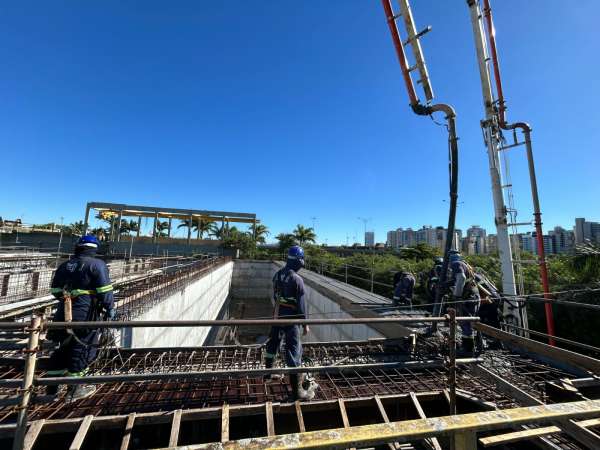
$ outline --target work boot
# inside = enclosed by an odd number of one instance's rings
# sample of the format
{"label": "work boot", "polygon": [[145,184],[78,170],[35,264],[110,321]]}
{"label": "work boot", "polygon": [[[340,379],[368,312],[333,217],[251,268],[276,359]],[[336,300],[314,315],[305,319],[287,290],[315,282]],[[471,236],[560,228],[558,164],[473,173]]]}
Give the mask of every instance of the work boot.
{"label": "work boot", "polygon": [[[58,396],[61,386],[62,385],[47,385],[45,389],[46,395],[53,396]],[[67,375],[67,369],[60,369],[56,370],[50,370],[46,372],[45,377],[61,377]]]}
{"label": "work boot", "polygon": [[96,390],[96,386],[92,385],[77,385],[75,386],[69,386],[66,398],[66,403],[74,402],[80,399],[86,398],[94,394]]}
{"label": "work boot", "polygon": [[315,392],[319,386],[314,379],[310,374],[301,374],[301,377],[297,387],[298,391],[298,398],[301,400],[311,400],[315,397]]}

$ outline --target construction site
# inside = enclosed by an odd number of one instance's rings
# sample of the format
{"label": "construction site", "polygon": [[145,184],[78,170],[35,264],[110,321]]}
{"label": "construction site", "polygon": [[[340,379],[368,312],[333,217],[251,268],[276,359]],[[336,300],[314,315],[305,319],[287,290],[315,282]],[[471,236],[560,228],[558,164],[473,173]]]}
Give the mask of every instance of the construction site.
{"label": "construction site", "polygon": [[[464,313],[461,303],[445,296],[457,212],[459,148],[454,107],[435,102],[421,41],[431,28],[419,31],[408,0],[382,0],[381,25],[391,31],[390,59],[396,53],[412,110],[419,117],[442,113],[448,135],[449,174],[448,227],[441,278],[432,307],[399,307],[392,299],[373,292],[373,273],[370,291],[353,285],[347,277],[331,276],[323,265],[308,264],[297,274],[303,279],[307,318],[280,318],[274,312],[273,276],[287,263],[283,258],[243,259],[238,250],[224,249],[191,234],[193,221],[208,220],[222,224],[237,223],[256,227],[260,220],[255,213],[155,207],[90,201],[85,207],[83,236],[90,231],[91,210],[110,219],[110,234],[105,241],[110,250],[100,256],[107,264],[114,293],[116,315],[113,320],[75,321],[54,319],[60,300],[53,295],[52,281],[61,263],[68,261],[71,243],[58,245],[58,251],[0,248],[0,447],[13,450],[190,448],[199,449],[235,449],[292,448],[473,450],[487,448],[510,449],[600,449],[600,348],[555,335],[553,301],[565,307],[582,308],[581,303],[556,300],[548,280],[531,133],[527,122],[508,123],[490,0],[468,0],[463,7],[470,15],[483,96],[482,130],[489,162],[502,282],[501,327],[484,324],[478,315]],[[537,264],[543,292],[536,296],[525,296],[520,282],[519,255],[509,235],[518,226],[501,157],[508,150],[523,152],[530,180],[532,222],[540,242]],[[50,373],[50,357],[57,344],[47,336],[53,331],[100,329],[99,351],[84,376],[57,376]],[[272,368],[264,365],[271,326],[310,326],[302,340],[302,365],[289,367],[281,351]],[[546,333],[528,329],[529,301],[543,302]],[[316,387],[310,398],[296,399],[290,376],[311,376]],[[471,324],[478,337],[476,349],[468,354],[459,351],[463,324]],[[138,220],[137,235],[128,240],[113,232],[127,218]],[[86,384],[96,388],[92,394],[74,401],[66,387]],[[187,237],[172,238],[172,221],[188,220]],[[153,221],[152,236],[144,238],[139,232],[142,219]],[[157,230],[160,220],[169,221],[163,238]],[[584,304],[582,312],[600,310],[600,306]],[[47,387],[57,387],[58,395],[50,395]]]}

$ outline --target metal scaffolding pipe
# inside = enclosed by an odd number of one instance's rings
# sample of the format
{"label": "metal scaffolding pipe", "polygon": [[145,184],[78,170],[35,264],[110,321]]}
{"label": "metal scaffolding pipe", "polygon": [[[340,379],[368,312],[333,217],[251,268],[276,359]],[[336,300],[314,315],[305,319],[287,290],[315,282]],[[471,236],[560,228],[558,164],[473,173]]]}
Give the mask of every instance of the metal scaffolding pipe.
{"label": "metal scaffolding pipe", "polygon": [[[445,317],[372,317],[366,318],[320,319],[241,319],[219,320],[186,320],[148,321],[104,321],[60,322],[47,322],[42,324],[43,329],[80,329],[91,328],[95,329],[108,328],[131,328],[154,327],[200,327],[223,326],[249,326],[266,325],[270,326],[293,325],[339,325],[385,323],[419,323],[423,322],[432,323],[446,322]],[[22,322],[10,322],[4,323],[0,322],[0,329],[25,329],[30,324]],[[479,317],[456,317],[457,322],[479,322]]]}
{"label": "metal scaffolding pipe", "polygon": [[[33,383],[40,386],[57,385],[97,384],[123,382],[153,381],[179,379],[203,380],[257,377],[273,374],[293,374],[309,372],[314,373],[336,373],[346,371],[406,369],[413,370],[439,368],[445,367],[443,361],[427,360],[421,361],[374,363],[343,365],[319,366],[286,367],[234,370],[210,371],[167,372],[149,373],[132,373],[108,375],[94,375],[82,377],[52,377],[36,378]],[[22,385],[22,380],[16,379],[0,380],[0,387],[5,388],[18,387]],[[458,365],[465,365],[481,362],[479,358],[463,358],[455,360]]]}

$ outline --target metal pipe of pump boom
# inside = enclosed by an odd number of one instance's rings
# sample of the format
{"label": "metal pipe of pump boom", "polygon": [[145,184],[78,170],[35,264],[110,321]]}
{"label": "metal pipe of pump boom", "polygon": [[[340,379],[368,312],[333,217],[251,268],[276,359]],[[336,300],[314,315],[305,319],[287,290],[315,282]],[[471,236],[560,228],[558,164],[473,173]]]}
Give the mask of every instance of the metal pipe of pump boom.
{"label": "metal pipe of pump boom", "polygon": [[[500,128],[506,130],[510,130],[521,129],[524,135],[526,148],[534,212],[534,223],[536,231],[536,237],[538,249],[538,262],[539,266],[543,292],[546,299],[550,299],[550,290],[543,238],[541,214],[535,168],[530,133],[531,135],[531,127],[526,122],[519,122],[512,124],[506,123],[506,108],[502,84],[495,34],[495,30],[490,2],[490,0],[484,0],[484,8],[483,15],[485,19],[490,49],[492,63],[496,87],[496,93],[498,97],[498,120]],[[552,304],[548,302],[545,306],[546,323],[548,335],[554,336],[555,332]],[[549,345],[555,345],[555,341],[550,336],[549,341]]]}
{"label": "metal pipe of pump boom", "polygon": [[[446,114],[447,127],[449,135],[450,159],[449,163],[450,179],[450,202],[447,233],[442,272],[436,291],[436,297],[434,309],[434,316],[441,316],[441,309],[442,290],[446,283],[449,263],[449,254],[452,249],[452,244],[454,236],[458,191],[458,149],[455,120],[456,116],[455,110],[448,104],[422,105],[417,96],[410,72],[403,44],[396,25],[394,12],[390,0],[382,0],[382,3],[404,80],[409,97],[411,107],[417,115],[430,115],[435,112],[442,112]],[[434,322],[431,329],[435,329],[437,324]],[[418,52],[422,52],[419,47]]]}
{"label": "metal pipe of pump boom", "polygon": [[392,9],[391,0],[382,0],[382,4],[386,15],[386,19],[389,27],[396,52],[403,76],[406,87],[409,96],[411,108],[419,104],[415,88],[411,77],[402,41],[399,35],[395,20],[395,16]]}

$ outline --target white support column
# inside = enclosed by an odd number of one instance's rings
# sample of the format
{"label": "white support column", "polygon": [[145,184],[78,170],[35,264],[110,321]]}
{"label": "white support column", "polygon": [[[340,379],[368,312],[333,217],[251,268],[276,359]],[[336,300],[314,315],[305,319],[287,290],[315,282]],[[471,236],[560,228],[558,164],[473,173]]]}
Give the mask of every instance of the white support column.
{"label": "white support column", "polygon": [[[499,149],[500,145],[497,113],[495,109],[488,60],[489,62],[481,12],[477,0],[467,0],[469,7],[480,74],[482,92],[486,117],[482,123],[488,154],[490,174],[491,179],[499,255],[501,263],[503,293],[507,295],[517,295],[514,271],[512,263],[512,251],[508,227],[507,212],[502,189],[502,178],[499,157]],[[518,320],[521,327],[523,321]]]}

